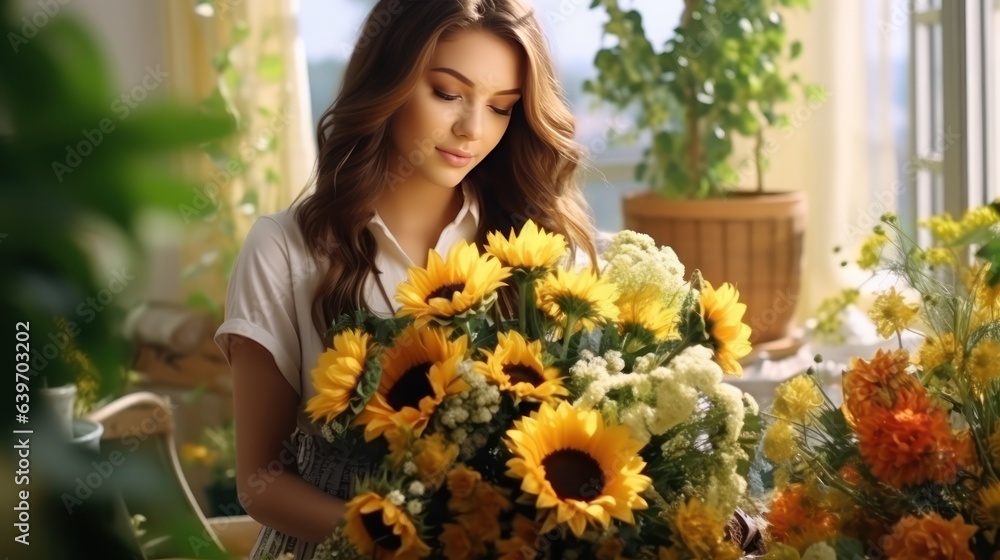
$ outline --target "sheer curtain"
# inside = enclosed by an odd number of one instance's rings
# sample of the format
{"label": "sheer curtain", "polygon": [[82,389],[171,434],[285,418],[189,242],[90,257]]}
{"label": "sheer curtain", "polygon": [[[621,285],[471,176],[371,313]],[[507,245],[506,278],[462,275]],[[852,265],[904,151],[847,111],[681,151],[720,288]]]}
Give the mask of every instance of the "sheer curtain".
{"label": "sheer curtain", "polygon": [[[857,286],[867,275],[850,266],[841,268],[840,260],[853,261],[860,243],[885,210],[895,210],[896,170],[892,133],[887,122],[871,122],[870,114],[889,116],[890,90],[883,80],[871,81],[875,76],[888,77],[888,48],[878,47],[878,71],[866,72],[870,57],[866,51],[864,3],[858,2],[815,2],[809,12],[791,11],[786,14],[790,39],[803,41],[803,54],[791,67],[807,82],[822,86],[827,94],[825,100],[809,102],[800,96],[786,107],[792,123],[788,130],[772,130],[768,135],[771,166],[765,176],[765,185],[774,189],[804,190],[808,195],[809,209],[806,236],[803,281],[798,310],[799,319],[809,318],[822,300],[843,288]],[[905,24],[896,32],[906,34]],[[834,254],[834,247],[841,247],[841,252]]]}
{"label": "sheer curtain", "polygon": [[[231,260],[256,217],[284,209],[309,182],[316,156],[304,52],[297,28],[298,1],[241,0],[183,1],[162,0],[166,29],[168,67],[175,96],[196,100],[209,99],[217,88],[225,94],[215,101],[240,116],[241,130],[225,147],[228,161],[238,165],[231,168],[203,156],[184,162],[206,178],[203,186],[183,212],[185,216],[209,200],[231,210],[204,223],[194,220],[194,227],[184,229],[185,242],[179,253],[182,268],[189,270],[217,257],[224,264],[185,282],[184,288],[189,292],[198,291],[219,302],[224,298],[226,263]],[[232,69],[228,74],[216,71],[221,52],[226,53]]]}

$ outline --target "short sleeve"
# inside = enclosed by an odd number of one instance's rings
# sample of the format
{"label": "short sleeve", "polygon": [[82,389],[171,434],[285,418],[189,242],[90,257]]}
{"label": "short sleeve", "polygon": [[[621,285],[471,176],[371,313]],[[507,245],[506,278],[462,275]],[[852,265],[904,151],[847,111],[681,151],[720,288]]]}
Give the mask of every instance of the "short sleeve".
{"label": "short sleeve", "polygon": [[289,252],[285,233],[277,222],[265,216],[257,219],[251,228],[237,258],[227,289],[224,323],[216,331],[214,339],[231,367],[231,346],[238,343],[231,335],[240,335],[258,343],[271,353],[281,373],[297,392],[301,393],[301,347],[298,333]]}

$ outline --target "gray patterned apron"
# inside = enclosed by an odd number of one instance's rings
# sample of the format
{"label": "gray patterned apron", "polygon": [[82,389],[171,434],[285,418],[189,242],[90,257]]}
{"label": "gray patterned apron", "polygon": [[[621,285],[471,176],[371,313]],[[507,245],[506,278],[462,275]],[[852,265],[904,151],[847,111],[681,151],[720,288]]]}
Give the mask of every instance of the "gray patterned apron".
{"label": "gray patterned apron", "polygon": [[[378,457],[366,457],[364,453],[356,451],[349,446],[331,444],[321,436],[305,433],[298,429],[291,435],[291,443],[297,456],[297,465],[300,476],[308,482],[327,493],[347,501],[353,497],[355,480],[369,474],[380,461]],[[282,554],[291,553],[294,560],[311,560],[319,543],[309,542],[265,526],[260,532],[248,560],[271,560],[279,558]]]}

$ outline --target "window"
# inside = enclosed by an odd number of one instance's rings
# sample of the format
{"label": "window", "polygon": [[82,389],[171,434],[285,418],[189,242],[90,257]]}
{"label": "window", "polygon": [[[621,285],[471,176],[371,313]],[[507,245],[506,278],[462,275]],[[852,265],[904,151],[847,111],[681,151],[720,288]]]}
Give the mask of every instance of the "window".
{"label": "window", "polygon": [[910,140],[913,184],[911,197],[901,210],[913,221],[928,215],[943,212],[960,215],[967,209],[988,202],[999,195],[996,165],[1000,153],[997,138],[997,74],[995,66],[1000,60],[995,34],[1000,30],[1000,0],[921,0],[911,3],[910,34],[911,62],[910,85],[911,96],[910,117],[913,133]]}
{"label": "window", "polygon": [[[635,165],[641,155],[641,144],[621,145],[612,143],[615,137],[625,132],[624,119],[614,117],[612,111],[593,107],[593,99],[582,91],[582,82],[593,75],[593,59],[600,46],[602,25],[606,17],[602,11],[589,9],[590,0],[530,0],[546,35],[560,79],[576,119],[577,131],[576,140],[588,151],[590,160],[597,172],[585,178],[585,193],[594,213],[598,228],[607,231],[622,229],[621,194],[640,187],[633,179]],[[339,90],[342,75],[365,17],[375,4],[374,0],[300,0],[299,25],[307,60],[314,127]],[[650,40],[662,43],[671,34],[683,7],[683,0],[632,0],[631,5],[643,13]]]}

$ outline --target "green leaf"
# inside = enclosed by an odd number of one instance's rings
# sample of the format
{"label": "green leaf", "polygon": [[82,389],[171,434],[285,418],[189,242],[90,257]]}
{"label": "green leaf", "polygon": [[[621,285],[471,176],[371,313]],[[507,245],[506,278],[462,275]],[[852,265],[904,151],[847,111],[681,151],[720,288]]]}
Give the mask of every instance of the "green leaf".
{"label": "green leaf", "polygon": [[634,176],[634,181],[640,182],[644,179],[648,171],[648,162],[642,161],[636,166]]}
{"label": "green leaf", "polygon": [[833,547],[836,552],[836,556],[837,560],[864,560],[866,557],[862,542],[856,539],[847,537],[842,537],[833,543]]}
{"label": "green leaf", "polygon": [[261,78],[266,81],[277,82],[284,78],[284,62],[283,57],[279,54],[268,54],[261,57],[258,63],[257,71]]}
{"label": "green leaf", "polygon": [[272,167],[268,167],[265,171],[265,181],[270,184],[277,185],[281,183],[281,177],[279,173]]}
{"label": "green leaf", "polygon": [[191,308],[204,310],[214,316],[222,316],[222,308],[219,302],[210,297],[205,291],[197,291],[188,295],[185,301],[187,307]]}
{"label": "green leaf", "polygon": [[235,45],[240,44],[248,38],[250,34],[249,26],[246,22],[241,20],[235,23],[233,27],[232,43]]}
{"label": "green leaf", "polygon": [[802,52],[803,47],[801,41],[795,40],[791,45],[790,58],[794,60],[800,56]]}
{"label": "green leaf", "polygon": [[985,261],[990,264],[987,276],[987,285],[991,288],[996,286],[1000,281],[1000,239],[994,239],[981,247],[976,253],[976,257]]}

